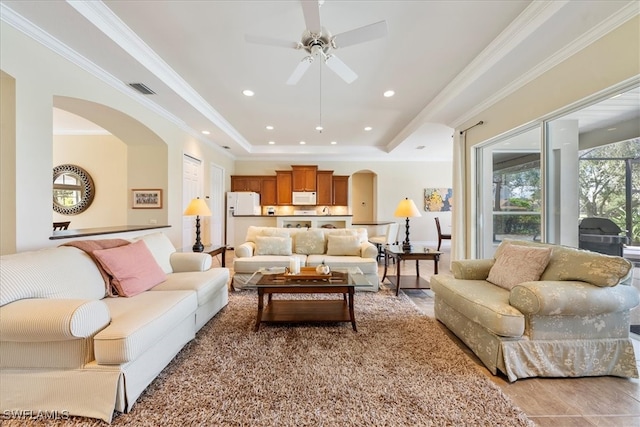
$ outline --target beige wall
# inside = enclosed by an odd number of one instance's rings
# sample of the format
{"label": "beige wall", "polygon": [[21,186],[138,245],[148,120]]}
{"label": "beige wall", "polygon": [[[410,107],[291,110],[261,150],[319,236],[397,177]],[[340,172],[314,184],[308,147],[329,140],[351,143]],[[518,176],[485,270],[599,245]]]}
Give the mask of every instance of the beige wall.
{"label": "beige wall", "polygon": [[[557,111],[618,84],[640,78],[640,15],[632,19],[563,62],[512,94],[469,120],[456,130],[465,129],[481,120],[485,123],[468,131],[466,138],[466,169],[467,173],[465,183],[467,188],[472,188],[473,169],[472,156],[474,146],[518,127],[547,118]],[[467,257],[474,255],[472,242],[474,218],[472,216],[473,191],[467,191],[464,230],[468,242],[465,252]]]}
{"label": "beige wall", "polygon": [[111,135],[58,135],[53,138],[53,167],[63,164],[74,164],[86,170],[92,177],[95,187],[95,196],[93,202],[86,211],[76,215],[63,215],[52,211],[53,221],[71,221],[70,228],[86,228],[123,225],[127,225],[127,172],[127,147],[122,141]]}
{"label": "beige wall", "polygon": [[0,70],[0,156],[1,160],[0,173],[0,192],[1,196],[0,211],[0,255],[15,252],[16,248],[16,230],[15,226],[16,216],[15,204],[16,200],[16,149],[15,142],[16,138],[15,115],[15,79]]}
{"label": "beige wall", "polygon": [[[128,185],[132,188],[137,188],[153,179],[153,188],[158,188],[155,179],[164,175],[166,214],[166,221],[172,227],[164,230],[175,245],[180,247],[182,236],[182,154],[198,147],[204,165],[217,164],[229,174],[233,169],[233,160],[220,147],[199,140],[172,122],[150,110],[133,98],[130,91],[122,92],[86,72],[5,23],[0,21],[0,50],[2,54],[1,70],[15,78],[16,93],[15,112],[15,177],[16,181],[15,206],[11,207],[13,201],[2,193],[2,209],[13,209],[16,219],[6,227],[16,230],[16,250],[20,251],[56,245],[61,241],[50,241],[52,216],[51,201],[51,170],[53,162],[52,110],[55,97],[75,98],[106,106],[134,119],[160,139],[165,145],[166,156],[159,152],[141,153],[136,150],[128,153],[127,173],[129,177]],[[11,158],[3,156],[0,160],[4,174],[5,167],[12,167]],[[131,157],[140,157],[144,159],[142,166],[131,164]],[[143,220],[146,224],[154,213],[147,211]],[[205,190],[209,184],[205,176]]]}

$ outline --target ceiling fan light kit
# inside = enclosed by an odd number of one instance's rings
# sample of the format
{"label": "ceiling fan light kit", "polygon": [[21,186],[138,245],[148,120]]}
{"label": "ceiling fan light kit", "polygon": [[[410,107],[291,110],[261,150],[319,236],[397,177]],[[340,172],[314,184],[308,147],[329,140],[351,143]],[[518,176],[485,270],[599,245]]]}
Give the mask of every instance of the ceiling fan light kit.
{"label": "ceiling fan light kit", "polygon": [[387,24],[384,20],[351,30],[334,36],[321,25],[320,14],[320,1],[301,1],[306,28],[302,35],[300,42],[290,42],[267,37],[245,35],[245,40],[250,43],[280,47],[300,49],[304,49],[309,55],[302,58],[287,81],[287,85],[295,85],[301,79],[313,62],[315,57],[322,57],[324,63],[336,74],[349,84],[357,79],[358,75],[330,51],[387,36]]}

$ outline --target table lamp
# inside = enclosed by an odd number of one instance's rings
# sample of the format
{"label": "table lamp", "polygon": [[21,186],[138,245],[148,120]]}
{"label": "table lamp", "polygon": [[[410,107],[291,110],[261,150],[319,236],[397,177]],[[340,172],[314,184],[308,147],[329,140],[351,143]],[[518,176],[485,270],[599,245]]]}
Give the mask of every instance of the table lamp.
{"label": "table lamp", "polygon": [[196,239],[195,243],[193,247],[193,252],[203,252],[204,246],[200,239],[200,216],[211,216],[212,214],[209,208],[204,200],[199,198],[195,198],[197,199],[192,199],[183,214],[185,216],[196,216]]}
{"label": "table lamp", "polygon": [[412,199],[404,198],[398,205],[394,214],[394,216],[399,217],[406,217],[406,233],[405,240],[402,246],[403,251],[407,252],[411,252],[411,246],[409,238],[409,217],[421,217],[421,214]]}

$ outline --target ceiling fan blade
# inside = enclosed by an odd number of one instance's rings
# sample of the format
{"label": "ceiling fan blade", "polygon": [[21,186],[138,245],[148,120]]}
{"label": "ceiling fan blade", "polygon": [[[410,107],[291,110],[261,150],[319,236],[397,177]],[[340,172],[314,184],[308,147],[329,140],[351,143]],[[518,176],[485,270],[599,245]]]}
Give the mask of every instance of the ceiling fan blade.
{"label": "ceiling fan blade", "polygon": [[311,1],[307,1],[303,0],[301,1],[306,27],[306,29],[313,34],[320,34],[322,31],[320,20],[320,5],[318,0]]}
{"label": "ceiling fan blade", "polygon": [[249,43],[263,45],[280,47],[298,49],[299,47],[299,43],[280,39],[272,38],[268,37],[245,34],[245,41]]}
{"label": "ceiling fan blade", "polygon": [[297,66],[287,81],[287,85],[293,85],[297,84],[300,79],[311,65],[313,61],[313,56],[305,56]]}
{"label": "ceiling fan blade", "polygon": [[347,66],[347,65],[334,55],[328,55],[325,60],[326,65],[346,82],[350,84],[358,78],[357,74]]}
{"label": "ceiling fan blade", "polygon": [[351,30],[335,35],[333,38],[336,48],[341,48],[383,37],[387,36],[387,24],[385,20]]}

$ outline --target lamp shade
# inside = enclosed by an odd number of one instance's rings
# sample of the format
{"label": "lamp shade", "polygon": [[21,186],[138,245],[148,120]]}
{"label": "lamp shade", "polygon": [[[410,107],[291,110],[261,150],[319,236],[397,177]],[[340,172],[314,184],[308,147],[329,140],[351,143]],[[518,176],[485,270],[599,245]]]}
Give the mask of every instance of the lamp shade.
{"label": "lamp shade", "polygon": [[206,203],[203,199],[196,198],[191,200],[191,201],[185,210],[183,214],[185,216],[211,216],[212,214],[209,208]]}
{"label": "lamp shade", "polygon": [[405,198],[405,199],[401,201],[398,205],[394,214],[394,216],[399,217],[403,217],[407,218],[412,217],[421,217],[421,214],[412,199]]}

